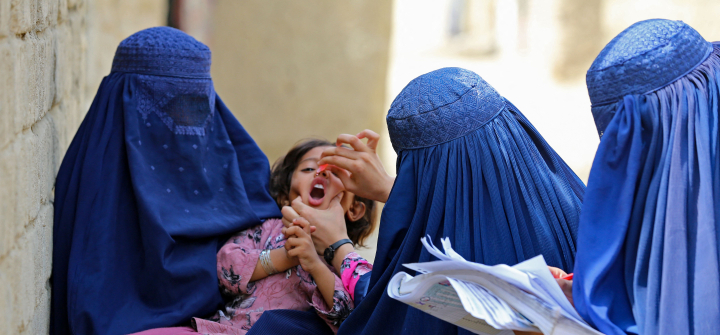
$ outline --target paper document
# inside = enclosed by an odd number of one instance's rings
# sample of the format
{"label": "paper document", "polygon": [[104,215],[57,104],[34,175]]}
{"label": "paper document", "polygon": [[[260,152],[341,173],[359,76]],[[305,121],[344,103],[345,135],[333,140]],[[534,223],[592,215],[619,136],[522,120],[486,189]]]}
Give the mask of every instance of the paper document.
{"label": "paper document", "polygon": [[391,280],[387,288],[389,296],[441,319],[478,334],[495,334],[508,335],[513,334],[512,330],[541,332],[545,334],[601,334],[586,324],[579,316],[565,296],[550,272],[542,256],[538,256],[514,266],[501,265],[489,266],[467,261],[453,250],[448,239],[441,239],[444,252],[436,248],[428,238],[422,238],[422,243],[429,252],[441,260],[432,262],[404,264],[407,268],[417,271],[420,275],[413,277],[404,272],[397,273]]}

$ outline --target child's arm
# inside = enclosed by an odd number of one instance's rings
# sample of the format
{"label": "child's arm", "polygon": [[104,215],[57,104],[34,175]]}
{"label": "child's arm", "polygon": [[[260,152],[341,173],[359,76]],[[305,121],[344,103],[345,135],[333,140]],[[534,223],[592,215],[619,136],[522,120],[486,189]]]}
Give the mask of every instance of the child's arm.
{"label": "child's arm", "polygon": [[[367,291],[368,285],[370,278],[369,274],[372,270],[372,265],[366,260],[356,253],[352,244],[345,244],[336,249],[332,264],[333,267],[342,281],[344,287],[357,306],[364,298]],[[310,232],[314,234],[313,228],[307,220],[303,218],[297,218],[292,221],[291,225],[301,227],[310,226]],[[287,228],[282,231],[288,239]]]}
{"label": "child's arm", "polygon": [[291,257],[296,257],[304,270],[311,274],[324,300],[328,306],[333,306],[334,302],[333,298],[335,289],[335,276],[331,270],[320,260],[319,256],[315,250],[309,231],[309,225],[302,226],[295,226],[285,229],[284,234],[289,237],[286,242],[287,255]]}
{"label": "child's arm", "polygon": [[[261,225],[245,230],[230,238],[217,254],[217,268],[219,283],[224,293],[230,295],[247,294],[247,283],[266,277],[267,273],[263,270],[259,260],[260,252],[270,245],[269,249],[276,248],[270,251],[270,256],[276,270],[283,271],[298,264],[296,260],[293,266],[293,259],[287,258],[286,253],[282,245],[282,241],[275,242],[275,238],[281,235],[282,223],[276,219],[270,219]],[[268,239],[273,239],[269,244]]]}
{"label": "child's arm", "polygon": [[318,266],[317,272],[311,273],[318,288],[326,304],[331,307],[334,305],[334,301],[335,285],[336,277],[334,273],[326,266],[321,262],[321,266]]}
{"label": "child's arm", "polygon": [[311,299],[311,305],[315,308],[317,312],[336,333],[341,324],[350,313],[353,308],[353,302],[351,298],[339,277],[334,274],[325,263],[321,261],[315,250],[310,233],[311,229],[307,220],[300,220],[299,224],[288,228],[284,228],[283,232],[288,239],[285,246],[290,256],[296,255],[303,269],[311,274],[316,284],[316,288]]}
{"label": "child's arm", "polygon": [[[269,252],[272,265],[277,271],[276,273],[283,272],[299,264],[297,257],[289,257],[286,248],[280,248],[278,249],[274,249]],[[262,279],[270,275],[265,270],[260,261],[258,260],[255,267],[254,271],[249,281],[252,282],[257,280]]]}

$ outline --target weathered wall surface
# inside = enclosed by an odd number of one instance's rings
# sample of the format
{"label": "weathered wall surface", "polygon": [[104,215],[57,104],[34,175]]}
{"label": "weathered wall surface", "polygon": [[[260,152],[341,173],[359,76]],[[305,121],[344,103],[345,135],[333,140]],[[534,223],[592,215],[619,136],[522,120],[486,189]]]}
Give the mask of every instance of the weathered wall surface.
{"label": "weathered wall surface", "polygon": [[87,110],[102,77],[108,74],[115,47],[123,38],[140,29],[164,24],[166,15],[166,1],[158,0],[93,1],[79,0],[0,0],[0,334],[48,334],[50,294],[49,278],[51,270],[54,179],[65,151]]}
{"label": "weathered wall surface", "polygon": [[392,17],[392,1],[369,1],[365,0],[343,1],[290,1],[272,2],[260,0],[247,1],[217,0],[215,4],[210,45],[213,53],[212,73],[216,90],[272,162],[287,151],[292,144],[303,138],[314,136],[333,140],[341,133],[356,133],[366,128],[378,131],[385,128],[384,116],[387,111],[385,95]]}

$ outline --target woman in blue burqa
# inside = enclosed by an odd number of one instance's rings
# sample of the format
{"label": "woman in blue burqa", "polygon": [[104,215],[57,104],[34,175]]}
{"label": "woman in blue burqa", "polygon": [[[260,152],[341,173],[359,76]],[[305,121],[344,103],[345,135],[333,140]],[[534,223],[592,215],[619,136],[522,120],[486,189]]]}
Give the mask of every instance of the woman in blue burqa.
{"label": "woman in blue burqa", "polygon": [[[467,260],[490,265],[501,264],[512,265],[542,254],[548,265],[572,272],[575,259],[577,226],[585,186],[516,107],[501,96],[477,74],[461,68],[444,68],[423,75],[410,82],[393,102],[387,116],[387,123],[392,144],[397,154],[397,175],[388,198],[374,197],[379,201],[387,201],[382,213],[374,269],[355,287],[356,308],[343,323],[338,334],[469,334],[469,332],[390,298],[385,291],[390,278],[399,271],[408,271],[402,264],[430,261],[434,259],[422,246],[420,239],[428,235],[437,246],[443,237],[449,237],[454,249]],[[346,168],[351,173],[361,174],[374,169],[355,154],[349,154],[342,148],[328,149],[321,163],[329,163]],[[251,334],[269,334],[289,323],[292,312],[271,311],[262,315]],[[359,187],[352,190],[365,197],[373,197]],[[322,234],[323,222],[309,222],[319,228],[315,233]],[[358,305],[358,299],[364,295],[356,287],[367,287],[367,293]],[[347,189],[353,188],[353,183],[344,183]],[[371,183],[357,183],[367,189]],[[364,167],[353,170],[353,165]]]}
{"label": "woman in blue burqa", "polygon": [[683,22],[656,19],[636,23],[618,35],[603,49],[587,73],[587,83],[594,117],[601,140],[591,171],[580,223],[573,295],[576,308],[583,318],[605,334],[717,334],[720,321],[720,266],[718,250],[720,239],[718,227],[720,215],[720,144],[718,131],[720,94],[720,45],[707,42],[693,29]]}
{"label": "woman in blue burqa", "polygon": [[51,334],[126,334],[150,328],[180,324],[195,316],[212,314],[222,303],[216,269],[216,253],[229,234],[260,224],[264,219],[281,215],[268,192],[269,165],[266,157],[215,93],[210,75],[210,49],[174,28],[160,27],[141,31],[124,40],[117,49],[111,72],[102,82],[91,106],[64,158],[56,181],[53,251]]}

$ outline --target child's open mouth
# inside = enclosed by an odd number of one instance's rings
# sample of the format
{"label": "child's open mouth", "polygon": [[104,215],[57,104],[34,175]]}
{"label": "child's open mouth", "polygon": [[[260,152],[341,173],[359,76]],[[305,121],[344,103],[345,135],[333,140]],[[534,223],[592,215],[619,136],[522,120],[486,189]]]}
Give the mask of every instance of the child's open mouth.
{"label": "child's open mouth", "polygon": [[312,187],[310,192],[309,203],[312,206],[318,206],[322,204],[325,194],[325,188],[327,181],[324,177],[318,177],[313,180]]}

